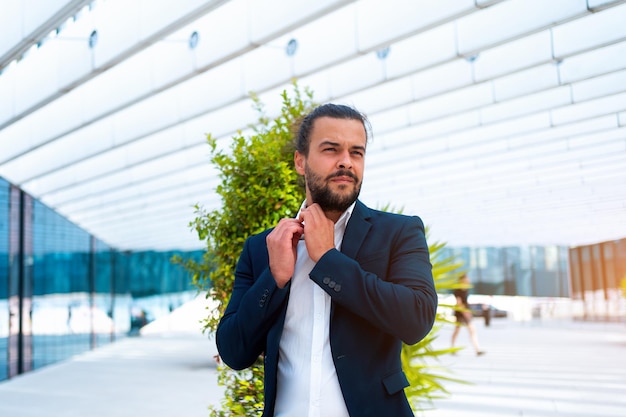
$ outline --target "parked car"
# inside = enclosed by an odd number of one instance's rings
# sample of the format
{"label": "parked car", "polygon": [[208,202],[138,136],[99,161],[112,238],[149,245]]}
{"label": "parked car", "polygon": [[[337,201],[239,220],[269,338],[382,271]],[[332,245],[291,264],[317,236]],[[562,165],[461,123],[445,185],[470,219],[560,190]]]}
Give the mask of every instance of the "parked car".
{"label": "parked car", "polygon": [[485,311],[488,311],[491,318],[506,318],[508,315],[507,311],[498,309],[492,305],[477,303],[470,303],[469,307],[474,317],[485,317]]}

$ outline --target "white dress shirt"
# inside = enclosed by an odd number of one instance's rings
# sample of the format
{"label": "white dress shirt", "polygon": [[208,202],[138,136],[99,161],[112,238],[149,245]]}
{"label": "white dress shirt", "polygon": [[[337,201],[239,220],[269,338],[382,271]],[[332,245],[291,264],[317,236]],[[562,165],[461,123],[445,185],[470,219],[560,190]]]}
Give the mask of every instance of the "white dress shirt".
{"label": "white dress shirt", "polygon": [[[279,347],[279,353],[275,417],[349,417],[337,377],[332,356],[329,339],[329,332],[331,297],[308,277],[315,264],[308,256],[304,240],[300,240],[297,250],[297,258],[294,275],[292,279],[285,321]],[[346,226],[354,208],[355,202],[344,212],[335,224],[334,235],[335,249],[340,250]]]}

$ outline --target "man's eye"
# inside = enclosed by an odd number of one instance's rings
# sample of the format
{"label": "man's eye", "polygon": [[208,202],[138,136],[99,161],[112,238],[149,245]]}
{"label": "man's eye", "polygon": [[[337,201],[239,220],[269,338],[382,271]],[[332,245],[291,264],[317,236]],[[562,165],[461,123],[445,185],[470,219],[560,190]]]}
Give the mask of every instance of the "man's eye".
{"label": "man's eye", "polygon": [[332,152],[335,151],[335,148],[325,148],[324,151],[326,152],[330,152],[328,151]]}

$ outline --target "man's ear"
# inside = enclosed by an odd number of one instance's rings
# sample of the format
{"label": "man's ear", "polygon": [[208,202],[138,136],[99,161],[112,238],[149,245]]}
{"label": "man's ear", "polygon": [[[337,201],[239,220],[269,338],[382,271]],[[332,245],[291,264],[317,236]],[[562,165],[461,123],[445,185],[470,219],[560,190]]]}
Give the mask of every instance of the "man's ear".
{"label": "man's ear", "polygon": [[305,171],[305,165],[306,159],[304,155],[297,151],[295,151],[294,156],[294,162],[295,168],[298,174],[303,175],[304,175]]}

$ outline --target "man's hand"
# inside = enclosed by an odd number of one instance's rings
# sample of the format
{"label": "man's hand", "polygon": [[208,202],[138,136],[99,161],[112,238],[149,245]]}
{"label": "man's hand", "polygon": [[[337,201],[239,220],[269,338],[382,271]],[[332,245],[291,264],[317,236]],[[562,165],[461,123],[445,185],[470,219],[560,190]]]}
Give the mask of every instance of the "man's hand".
{"label": "man's hand", "polygon": [[316,262],[329,250],[335,247],[334,240],[334,222],[327,218],[319,204],[315,203],[300,211],[300,219],[304,225],[305,242],[310,259]]}
{"label": "man's hand", "polygon": [[275,228],[266,236],[266,241],[269,254],[269,260],[270,270],[279,288],[283,288],[292,277],[294,273],[297,254],[297,245],[304,229],[300,219],[286,218],[281,220]]}

